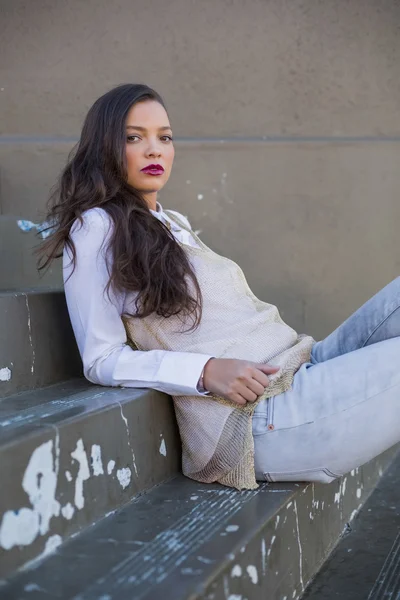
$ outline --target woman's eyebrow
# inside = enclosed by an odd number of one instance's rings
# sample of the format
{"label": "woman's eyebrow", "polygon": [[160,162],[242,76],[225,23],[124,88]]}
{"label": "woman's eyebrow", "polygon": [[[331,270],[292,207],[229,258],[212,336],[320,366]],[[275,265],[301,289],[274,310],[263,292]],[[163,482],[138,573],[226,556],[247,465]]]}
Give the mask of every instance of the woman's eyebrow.
{"label": "woman's eyebrow", "polygon": [[[147,129],[143,127],[140,126],[128,125],[125,127],[128,129],[134,129],[145,132]],[[171,127],[169,126],[163,126],[158,128],[160,130],[171,130]]]}

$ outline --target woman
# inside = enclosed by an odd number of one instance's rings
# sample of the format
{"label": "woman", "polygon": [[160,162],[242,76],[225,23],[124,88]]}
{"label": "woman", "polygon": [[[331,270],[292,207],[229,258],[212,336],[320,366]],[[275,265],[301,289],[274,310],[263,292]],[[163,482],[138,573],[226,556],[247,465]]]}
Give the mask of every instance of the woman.
{"label": "woman", "polygon": [[162,97],[144,84],[119,86],[98,99],[88,113],[77,148],[64,171],[48,218],[57,224],[56,232],[45,242],[42,267],[64,252],[64,283],[70,317],[84,365],[85,376],[94,383],[109,386],[148,387],[172,394],[183,444],[183,472],[191,478],[205,482],[217,481],[239,489],[256,487],[256,480],[328,482],[365,462],[400,441],[400,277],[387,286],[326,339],[317,343],[309,336],[299,335],[281,320],[277,308],[254,297],[239,266],[204,246],[181,213],[163,210],[156,197],[170,176],[174,155],[172,132]]}

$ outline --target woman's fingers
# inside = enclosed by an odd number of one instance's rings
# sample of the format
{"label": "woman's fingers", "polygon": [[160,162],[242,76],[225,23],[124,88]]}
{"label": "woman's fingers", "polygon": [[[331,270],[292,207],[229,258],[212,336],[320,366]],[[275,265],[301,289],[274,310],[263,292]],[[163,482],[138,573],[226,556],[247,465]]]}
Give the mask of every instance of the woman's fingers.
{"label": "woman's fingers", "polygon": [[274,374],[280,370],[280,367],[273,366],[268,364],[255,364],[256,368],[266,374]]}
{"label": "woman's fingers", "polygon": [[239,405],[246,405],[247,403],[246,399],[239,394],[237,393],[233,394],[232,394],[230,398],[227,398],[230,400]]}
{"label": "woman's fingers", "polygon": [[268,387],[269,383],[268,377],[267,379],[267,383],[264,385],[260,383],[255,379],[250,380],[250,387],[251,391],[255,393],[257,397],[261,396],[264,392],[266,387]]}
{"label": "woman's fingers", "polygon": [[249,387],[245,385],[241,384],[237,391],[241,397],[242,397],[248,402],[253,402],[258,398],[257,393],[256,393]]}
{"label": "woman's fingers", "polygon": [[269,378],[262,371],[257,368],[254,368],[252,379],[253,380],[257,382],[261,387],[262,385],[263,391],[269,384]]}

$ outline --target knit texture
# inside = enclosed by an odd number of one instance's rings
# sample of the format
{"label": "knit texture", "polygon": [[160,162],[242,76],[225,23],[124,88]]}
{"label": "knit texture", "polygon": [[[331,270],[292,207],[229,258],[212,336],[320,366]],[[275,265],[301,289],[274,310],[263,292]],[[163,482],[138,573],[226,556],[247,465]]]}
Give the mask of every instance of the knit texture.
{"label": "knit texture", "polygon": [[[240,406],[217,396],[174,396],[173,400],[182,442],[182,465],[184,475],[201,482],[216,482],[239,489],[253,489],[257,487],[254,468],[254,447],[252,431],[252,415],[256,406],[262,399],[283,393],[290,388],[295,373],[303,363],[309,360],[314,340],[309,336],[300,336],[282,320],[276,307],[260,300],[252,293],[240,267],[230,259],[218,255],[204,244],[194,232],[189,231],[201,247],[197,248],[182,244],[195,272],[203,297],[203,312],[200,325],[195,331],[187,332],[188,327],[178,316],[167,319],[154,314],[142,319],[123,318],[129,341],[141,350],[159,349],[207,354],[220,358],[233,358],[269,364],[280,367],[278,374],[269,376],[270,384],[256,402]],[[174,212],[166,211],[169,217],[184,229],[189,230]]]}

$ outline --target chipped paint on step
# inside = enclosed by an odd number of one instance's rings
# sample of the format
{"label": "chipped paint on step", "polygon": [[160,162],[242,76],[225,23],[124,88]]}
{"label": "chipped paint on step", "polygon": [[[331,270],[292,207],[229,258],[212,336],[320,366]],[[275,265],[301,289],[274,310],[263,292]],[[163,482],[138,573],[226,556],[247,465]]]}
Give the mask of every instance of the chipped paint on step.
{"label": "chipped paint on step", "polygon": [[109,476],[113,471],[115,467],[115,463],[116,464],[114,460],[110,460],[107,465],[107,472]]}
{"label": "chipped paint on step", "polygon": [[246,570],[253,584],[257,584],[258,582],[258,573],[257,569],[254,565],[250,565],[248,566],[247,566]]}
{"label": "chipped paint on step", "polygon": [[77,443],[76,448],[71,454],[71,457],[78,462],[79,468],[75,483],[75,495],[74,499],[75,505],[78,509],[82,509],[85,503],[83,491],[83,483],[90,478],[90,474],[87,456],[82,439],[79,439]]}
{"label": "chipped paint on step", "polygon": [[11,380],[12,373],[10,369],[7,367],[5,367],[0,369],[0,381],[6,382],[7,381]]}
{"label": "chipped paint on step", "polygon": [[91,450],[91,463],[93,471],[93,476],[98,476],[104,474],[104,472],[101,455],[101,448],[98,444],[93,444]]}
{"label": "chipped paint on step", "polygon": [[165,457],[167,455],[167,451],[165,441],[166,440],[162,439],[160,445],[159,449],[159,453]]}
{"label": "chipped paint on step", "polygon": [[117,470],[117,477],[119,482],[123,489],[124,489],[129,486],[131,479],[131,474],[132,476],[131,470],[128,466],[127,468],[124,468]]}

